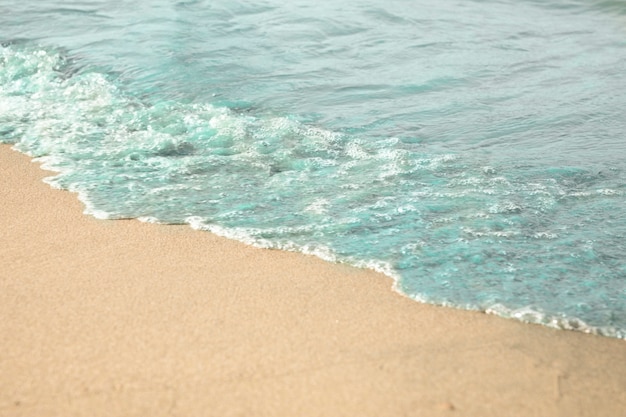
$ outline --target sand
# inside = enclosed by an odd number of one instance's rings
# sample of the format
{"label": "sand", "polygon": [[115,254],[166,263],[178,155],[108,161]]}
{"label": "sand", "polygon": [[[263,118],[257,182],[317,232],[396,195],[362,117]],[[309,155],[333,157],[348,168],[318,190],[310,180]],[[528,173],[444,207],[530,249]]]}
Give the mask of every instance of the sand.
{"label": "sand", "polygon": [[478,313],[420,304],[393,292],[391,279],[373,272],[330,263],[299,254],[257,249],[187,227],[145,224],[134,220],[104,221],[86,216],[75,194],[50,188],[40,180],[50,174],[4,144],[0,150],[0,416],[430,416],[620,416],[626,411],[626,341],[552,329]]}

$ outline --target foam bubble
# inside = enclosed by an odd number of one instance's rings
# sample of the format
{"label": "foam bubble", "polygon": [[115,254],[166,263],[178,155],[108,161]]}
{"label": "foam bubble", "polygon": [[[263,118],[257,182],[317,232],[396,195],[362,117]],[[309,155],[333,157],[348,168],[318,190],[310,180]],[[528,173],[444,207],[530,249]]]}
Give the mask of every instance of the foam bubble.
{"label": "foam bubble", "polygon": [[523,322],[543,325],[549,327],[564,330],[570,330],[599,335],[624,339],[626,338],[626,333],[621,329],[611,326],[592,326],[577,318],[548,314],[541,309],[533,306],[527,306],[516,309],[511,309],[501,304],[495,304],[483,310],[488,314],[492,314],[507,318],[512,318]]}

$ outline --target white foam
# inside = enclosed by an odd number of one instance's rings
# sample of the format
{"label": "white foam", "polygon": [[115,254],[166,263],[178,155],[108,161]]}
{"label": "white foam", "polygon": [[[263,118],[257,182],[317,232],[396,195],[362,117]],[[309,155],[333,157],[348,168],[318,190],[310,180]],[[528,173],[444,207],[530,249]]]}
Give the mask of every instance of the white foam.
{"label": "white foam", "polygon": [[626,332],[611,326],[592,326],[586,323],[581,319],[563,316],[550,315],[535,307],[531,306],[527,306],[516,309],[512,309],[500,304],[495,304],[483,310],[486,314],[492,314],[507,318],[512,318],[523,322],[543,325],[549,327],[564,330],[572,330],[586,333],[626,339]]}
{"label": "white foam", "polygon": [[315,200],[303,210],[307,211],[312,212],[316,214],[325,214],[328,212],[328,208],[330,204],[330,203],[327,199],[323,198],[319,198]]}

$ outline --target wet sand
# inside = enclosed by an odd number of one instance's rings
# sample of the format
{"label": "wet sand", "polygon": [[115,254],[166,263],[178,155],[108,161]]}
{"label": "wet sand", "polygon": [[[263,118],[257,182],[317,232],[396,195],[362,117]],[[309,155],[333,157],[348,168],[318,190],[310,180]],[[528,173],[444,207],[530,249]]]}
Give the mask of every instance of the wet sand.
{"label": "wet sand", "polygon": [[4,144],[0,148],[0,416],[404,416],[620,416],[626,409],[626,341],[525,324],[489,315],[419,304],[392,291],[392,280],[374,272],[333,264],[299,254],[257,249],[184,226],[147,225],[134,220],[102,221],[82,214],[83,207],[74,194],[50,188],[40,180],[50,174]]}

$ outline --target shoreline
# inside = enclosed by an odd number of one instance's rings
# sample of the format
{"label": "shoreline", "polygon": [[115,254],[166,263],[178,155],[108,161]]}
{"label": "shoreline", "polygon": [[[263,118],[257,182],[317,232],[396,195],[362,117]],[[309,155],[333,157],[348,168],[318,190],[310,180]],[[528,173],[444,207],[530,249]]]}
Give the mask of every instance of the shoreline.
{"label": "shoreline", "polygon": [[480,313],[422,304],[394,292],[391,278],[380,273],[328,262],[298,253],[260,249],[185,226],[154,225],[132,220],[99,220],[82,214],[83,207],[74,194],[53,189],[41,180],[50,174],[22,154],[0,144],[1,194],[0,319],[0,416],[252,415],[483,416],[616,416],[626,408],[626,341],[551,328]]}

